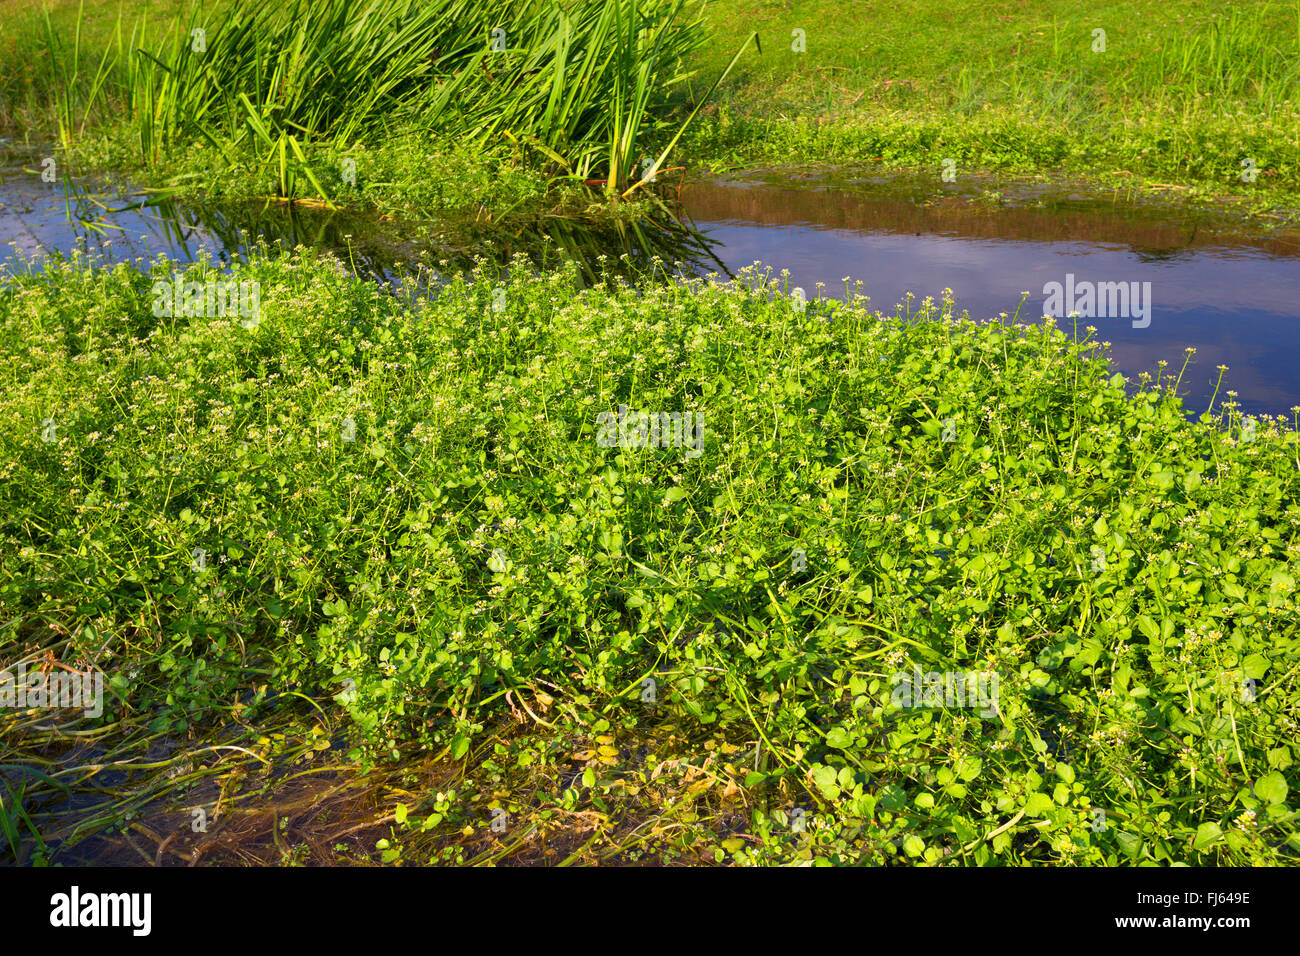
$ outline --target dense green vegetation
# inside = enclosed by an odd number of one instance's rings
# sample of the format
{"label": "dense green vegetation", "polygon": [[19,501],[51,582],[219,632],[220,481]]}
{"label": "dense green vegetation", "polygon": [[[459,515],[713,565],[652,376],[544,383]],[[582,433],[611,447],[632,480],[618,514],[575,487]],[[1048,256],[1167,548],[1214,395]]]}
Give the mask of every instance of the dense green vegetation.
{"label": "dense green vegetation", "polygon": [[[712,39],[692,60],[708,71],[737,38],[758,29],[763,55],[746,57],[720,89],[719,110],[689,132],[688,155],[723,163],[823,161],[940,168],[944,159],[954,159],[959,173],[979,170],[1080,175],[1136,185],[1156,182],[1190,187],[1193,192],[1295,207],[1300,175],[1300,5],[1292,0],[1225,6],[1203,0],[1116,0],[1084,6],[1063,0],[1026,4],[997,0],[933,0],[854,4],[854,16],[833,0],[715,0],[705,5]],[[1259,172],[1248,182],[1241,177],[1246,158]],[[803,30],[803,52],[796,52],[794,30]],[[1097,30],[1104,30],[1105,51],[1099,50]]]}
{"label": "dense green vegetation", "polygon": [[[309,4],[309,16],[295,14],[292,0],[252,4],[54,0],[48,19],[36,3],[20,2],[0,20],[0,124],[65,144],[80,164],[222,196],[296,195],[425,216],[479,206],[491,213],[575,203],[575,184],[589,178],[606,193],[628,188],[665,151],[694,109],[701,109],[663,164],[835,163],[939,170],[951,158],[957,171],[1084,176],[1136,187],[1170,184],[1197,196],[1233,197],[1255,208],[1294,210],[1300,181],[1300,4],[1265,1],[1227,10],[1206,0],[1120,1],[1083,8],[1063,0],[1034,5],[947,0],[861,5],[848,17],[830,0],[711,0],[707,2],[580,0],[558,7],[521,0],[502,8],[460,3]],[[458,161],[500,173],[504,186],[454,177]],[[508,21],[506,52],[492,52],[492,31]],[[207,52],[194,53],[191,30],[206,23]],[[347,158],[357,161],[355,184],[340,174]],[[630,32],[626,7],[646,29]],[[735,64],[712,96],[712,83]],[[756,29],[763,48],[746,42]]]}
{"label": "dense green vegetation", "polygon": [[[0,101],[25,104],[28,116],[52,111],[61,147],[99,167],[142,170],[153,178],[178,163],[176,175],[216,180],[266,177],[273,196],[357,199],[383,177],[384,160],[358,167],[382,142],[388,166],[413,139],[426,147],[413,163],[400,164],[402,185],[422,181],[425,166],[452,161],[457,153],[522,167],[550,182],[599,182],[608,198],[628,197],[655,177],[694,110],[675,120],[667,116],[667,101],[688,77],[681,59],[703,41],[699,21],[686,18],[686,0],[575,0],[562,4],[523,0],[489,6],[457,0],[434,3],[394,0],[365,3],[277,0],[269,3],[190,7],[160,25],[122,10],[110,36],[83,43],[81,13],[71,31],[45,14],[42,62],[0,93]],[[430,212],[413,189],[405,205]],[[461,204],[482,195],[462,189]]]}
{"label": "dense green vegetation", "polygon": [[[99,718],[0,708],[0,857],[27,863],[126,860],[312,860],[979,864],[1294,864],[1300,615],[1300,420],[1244,420],[1229,390],[1189,416],[1166,366],[1134,383],[1113,374],[1093,330],[957,317],[950,299],[893,317],[869,311],[857,288],[811,300],[764,272],[727,284],[670,279],[666,262],[641,279],[566,238],[556,223],[551,244],[584,260],[415,270],[406,295],[363,280],[318,252],[261,249],[227,276],[205,260],[183,279],[256,283],[257,315],[160,313],[155,285],[180,275],[168,259],[110,266],[75,257],[0,278],[0,665],[103,670],[110,697]],[[76,165],[221,198],[276,197],[474,223],[598,203],[615,228],[635,219],[651,173],[671,163],[836,162],[1116,178],[1296,206],[1300,4],[1265,2],[1225,11],[1199,0],[1033,5],[920,0],[905,5],[658,0],[211,3],[18,2],[0,15],[0,132]],[[699,416],[679,442],[651,448],[610,444],[607,415],[622,408]],[[995,675],[974,700],[900,698],[902,676]],[[294,845],[282,828],[315,805],[341,815]],[[188,825],[194,806],[210,809],[218,836],[204,842]],[[296,788],[330,773],[357,798]]]}
{"label": "dense green vegetation", "polygon": [[[159,259],[148,274],[69,261],[0,291],[0,596],[4,644],[105,670],[114,696],[96,734],[102,744],[271,726],[286,719],[345,721],[373,758],[465,760],[506,762],[470,785],[403,805],[398,823],[427,838],[485,826],[488,805],[528,818],[546,808],[616,814],[641,769],[612,743],[635,748],[669,722],[683,739],[734,754],[730,777],[715,767],[694,800],[752,795],[713,841],[718,859],[867,861],[1295,863],[1300,847],[1292,807],[1300,661],[1296,585],[1300,445],[1294,421],[1242,424],[1230,401],[1189,422],[1165,371],[1128,394],[1096,343],[1046,327],[973,323],[930,301],[910,317],[871,315],[858,299],[803,301],[761,274],[728,287],[680,282],[581,289],[576,268],[459,275],[425,296],[396,298],[309,253],[258,257],[233,277],[260,282],[261,319],[154,317],[152,282],[171,279],[174,265]],[[900,708],[892,675],[914,669],[998,674],[997,714],[956,706]],[[515,778],[529,766],[498,733],[516,715],[563,753],[566,740],[601,738],[572,777],[525,801]],[[691,447],[626,448],[600,441],[600,414],[617,408],[703,414],[701,455]],[[31,778],[22,802],[38,834],[51,785]],[[21,721],[3,733],[10,753],[42,738]],[[809,810],[805,833],[789,825],[798,806]],[[658,682],[654,709],[644,703],[647,677]],[[11,793],[8,830],[23,833]]]}

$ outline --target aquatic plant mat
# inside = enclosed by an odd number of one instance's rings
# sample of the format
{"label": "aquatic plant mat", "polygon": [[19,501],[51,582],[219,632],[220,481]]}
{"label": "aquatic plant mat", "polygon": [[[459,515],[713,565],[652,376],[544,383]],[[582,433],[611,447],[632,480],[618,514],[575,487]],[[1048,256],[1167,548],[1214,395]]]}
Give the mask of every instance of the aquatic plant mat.
{"label": "aquatic plant mat", "polygon": [[868,313],[855,288],[821,299],[751,271],[731,283],[615,280],[584,288],[579,268],[479,267],[412,299],[394,296],[317,252],[261,252],[226,273],[154,259],[145,272],[75,259],[7,276],[0,291],[0,664],[9,671],[103,673],[102,715],[13,704],[0,711],[3,853],[25,862],[575,862],[1067,864],[1296,863],[1297,577],[1300,465],[1296,420],[1243,420],[1225,391],[1190,422],[1178,397],[1183,359],[1126,384],[1087,330],[966,320],[947,299],[902,316]]}

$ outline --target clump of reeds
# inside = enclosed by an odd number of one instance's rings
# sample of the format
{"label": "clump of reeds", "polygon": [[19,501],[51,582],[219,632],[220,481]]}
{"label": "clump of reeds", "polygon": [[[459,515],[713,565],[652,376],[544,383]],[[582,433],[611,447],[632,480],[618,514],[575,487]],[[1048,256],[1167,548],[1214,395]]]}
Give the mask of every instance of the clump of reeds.
{"label": "clump of reeds", "polygon": [[667,120],[667,101],[689,77],[682,59],[702,42],[700,22],[685,15],[686,0],[571,0],[561,3],[515,0],[489,5],[460,0],[368,0],[274,0],[262,4],[235,4],[210,15],[199,5],[154,31],[143,21],[129,31],[119,18],[115,42],[101,52],[92,75],[85,70],[79,22],[70,44],[46,21],[47,40],[56,78],[51,92],[65,146],[78,136],[104,99],[124,112],[142,163],[154,163],[175,146],[204,141],[221,150],[256,148],[266,157],[281,195],[294,195],[304,177],[322,197],[329,192],[305,159],[304,144],[341,148],[365,138],[373,140],[400,126],[446,139],[517,144],[560,173],[584,179],[599,178],[610,195],[626,194],[655,175],[685,124]]}

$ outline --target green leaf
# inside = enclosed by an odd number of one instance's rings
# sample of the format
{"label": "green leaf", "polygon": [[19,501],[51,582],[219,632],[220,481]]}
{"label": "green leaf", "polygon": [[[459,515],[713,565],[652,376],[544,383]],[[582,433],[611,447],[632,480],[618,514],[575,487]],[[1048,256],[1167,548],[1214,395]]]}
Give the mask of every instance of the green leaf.
{"label": "green leaf", "polygon": [[1035,792],[1026,800],[1025,809],[1026,816],[1033,817],[1042,817],[1055,806],[1051,796],[1045,793],[1039,792]]}
{"label": "green leaf", "polygon": [[826,742],[829,747],[843,750],[848,748],[852,745],[853,737],[843,727],[835,727],[826,735]]}
{"label": "green leaf", "polygon": [[1256,796],[1270,804],[1280,804],[1285,801],[1289,791],[1288,783],[1279,771],[1273,771],[1255,781],[1254,790]]}
{"label": "green leaf", "polygon": [[1175,476],[1172,472],[1166,471],[1160,471],[1153,474],[1149,477],[1149,481],[1153,484],[1161,491],[1166,491],[1172,488],[1175,482]]}
{"label": "green leaf", "polygon": [[1255,653],[1246,657],[1242,664],[1243,672],[1245,677],[1257,679],[1262,679],[1265,675],[1270,667],[1271,663],[1268,658],[1261,654]]}
{"label": "green leaf", "polygon": [[1222,828],[1215,822],[1205,822],[1198,827],[1193,844],[1194,849],[1203,849],[1209,847],[1223,838]]}
{"label": "green leaf", "polygon": [[812,774],[814,783],[823,794],[829,799],[834,799],[840,795],[840,788],[836,782],[837,774],[837,768],[823,764],[818,764],[813,770]]}

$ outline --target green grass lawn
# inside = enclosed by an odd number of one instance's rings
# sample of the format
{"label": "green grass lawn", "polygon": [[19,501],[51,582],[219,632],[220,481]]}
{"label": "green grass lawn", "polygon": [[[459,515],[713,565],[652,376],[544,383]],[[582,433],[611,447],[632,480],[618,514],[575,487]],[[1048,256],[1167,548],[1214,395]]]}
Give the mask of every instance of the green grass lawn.
{"label": "green grass lawn", "polygon": [[[719,163],[832,161],[940,168],[945,157],[955,159],[958,170],[992,169],[1031,173],[1066,173],[1187,185],[1214,195],[1237,195],[1295,204],[1300,174],[1300,3],[1255,3],[1228,8],[1201,0],[1081,4],[1051,0],[1036,4],[934,0],[847,4],[813,0],[780,3],[757,0],[711,0],[704,5],[713,40],[695,59],[708,74],[751,29],[759,32],[764,52],[748,57],[720,89],[720,115],[693,129],[687,152]],[[1252,159],[1259,174],[1252,183],[1242,182],[1242,159]],[[1105,52],[1094,52],[1095,29],[1105,30]],[[795,52],[794,30],[803,30],[805,52]]]}

